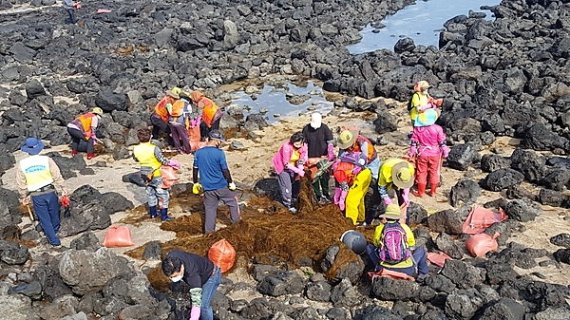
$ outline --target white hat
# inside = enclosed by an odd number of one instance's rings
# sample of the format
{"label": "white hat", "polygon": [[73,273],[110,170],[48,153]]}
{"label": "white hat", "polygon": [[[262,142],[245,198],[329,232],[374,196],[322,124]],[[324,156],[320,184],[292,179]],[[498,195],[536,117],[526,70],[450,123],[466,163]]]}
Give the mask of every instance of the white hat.
{"label": "white hat", "polygon": [[311,119],[310,126],[315,129],[321,128],[320,127],[322,123],[322,117],[320,113],[316,112],[311,115]]}

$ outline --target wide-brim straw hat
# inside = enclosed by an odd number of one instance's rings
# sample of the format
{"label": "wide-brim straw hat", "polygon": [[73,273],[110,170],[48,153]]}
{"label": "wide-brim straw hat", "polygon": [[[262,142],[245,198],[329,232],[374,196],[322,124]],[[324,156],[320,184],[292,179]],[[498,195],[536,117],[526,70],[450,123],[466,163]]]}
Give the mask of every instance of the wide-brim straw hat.
{"label": "wide-brim straw hat", "polygon": [[435,124],[437,120],[439,117],[440,113],[438,109],[434,109],[432,108],[419,113],[415,121],[414,122],[414,126],[416,127],[429,126]]}
{"label": "wide-brim straw hat", "polygon": [[414,183],[414,176],[409,164],[406,160],[403,160],[392,167],[392,181],[394,185],[400,189],[404,189],[412,187]]}
{"label": "wide-brim straw hat", "polygon": [[356,131],[349,130],[345,130],[340,133],[338,140],[338,147],[341,149],[346,149],[350,147],[355,143],[358,136],[358,132]]}
{"label": "wide-brim straw hat", "polygon": [[386,207],[385,213],[379,215],[379,218],[384,218],[392,220],[397,220],[401,218],[401,213],[400,208],[397,204],[393,203]]}

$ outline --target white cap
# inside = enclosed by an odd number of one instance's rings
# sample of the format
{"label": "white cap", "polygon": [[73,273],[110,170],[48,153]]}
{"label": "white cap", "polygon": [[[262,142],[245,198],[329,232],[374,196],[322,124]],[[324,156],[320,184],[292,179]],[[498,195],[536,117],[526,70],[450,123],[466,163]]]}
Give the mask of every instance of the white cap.
{"label": "white cap", "polygon": [[316,129],[320,128],[322,121],[322,117],[320,113],[316,112],[311,115],[311,119],[310,126],[315,129]]}

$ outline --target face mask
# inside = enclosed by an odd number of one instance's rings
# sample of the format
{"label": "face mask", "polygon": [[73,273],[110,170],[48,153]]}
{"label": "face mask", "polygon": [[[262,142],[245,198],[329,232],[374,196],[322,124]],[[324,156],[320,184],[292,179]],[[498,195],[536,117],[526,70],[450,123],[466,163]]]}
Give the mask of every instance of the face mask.
{"label": "face mask", "polygon": [[171,281],[174,282],[178,282],[182,280],[183,279],[183,275],[181,275],[174,277],[170,278]]}

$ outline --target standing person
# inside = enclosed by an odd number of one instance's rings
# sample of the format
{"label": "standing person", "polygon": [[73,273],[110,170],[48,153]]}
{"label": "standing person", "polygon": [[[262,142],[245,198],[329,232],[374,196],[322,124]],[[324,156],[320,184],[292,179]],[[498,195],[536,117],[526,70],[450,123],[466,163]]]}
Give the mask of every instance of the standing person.
{"label": "standing person", "polygon": [[440,173],[442,158],[447,158],[450,150],[446,145],[446,136],[442,127],[436,124],[426,126],[414,127],[412,134],[410,146],[408,153],[409,159],[415,159],[416,167],[416,176],[417,192],[415,196],[422,197],[425,193],[429,175],[430,191],[430,195],[435,197],[440,180]]}
{"label": "standing person", "polygon": [[187,154],[191,152],[191,147],[190,145],[187,127],[188,123],[187,115],[185,112],[186,104],[184,100],[180,99],[175,102],[172,106],[172,109],[169,116],[169,126],[171,133],[174,148],[181,152]]}
{"label": "standing person", "polygon": [[185,110],[184,112],[187,124],[186,125],[189,141],[191,147],[191,151],[196,151],[200,146],[201,134],[200,130],[201,119],[201,115],[198,108],[191,103],[192,99],[190,94],[184,91],[180,92],[180,101],[183,101],[185,104]]}
{"label": "standing person", "polygon": [[215,231],[218,204],[221,199],[230,209],[230,216],[232,223],[237,223],[240,219],[240,212],[236,196],[234,192],[237,188],[232,179],[226,160],[224,151],[219,148],[224,139],[222,134],[217,130],[212,130],[209,134],[209,138],[205,146],[197,150],[195,154],[193,169],[193,194],[199,194],[202,190],[204,193],[204,205],[205,209],[204,228],[205,235]]}
{"label": "standing person", "polygon": [[[19,191],[21,204],[28,206],[31,202],[34,211],[45,234],[49,243],[55,247],[59,247],[61,243],[57,235],[60,227],[60,201],[65,206],[69,205],[70,201],[63,186],[63,179],[58,166],[50,157],[39,155],[45,146],[38,138],[30,137],[25,140],[21,150],[30,156],[23,159],[18,163],[18,169],[16,172],[16,179]],[[59,193],[62,198],[57,198]]]}
{"label": "standing person", "polygon": [[408,104],[408,108],[409,114],[411,121],[412,126],[415,126],[415,124],[419,115],[426,110],[441,107],[443,100],[441,99],[434,99],[429,95],[428,90],[430,87],[429,83],[423,80],[418,82],[414,86],[414,92]]}
{"label": "standing person", "polygon": [[[322,115],[316,112],[311,115],[311,122],[303,128],[302,133],[307,144],[308,148],[308,158],[313,159],[333,161],[335,157],[334,153],[333,138],[332,132],[328,126],[322,123]],[[329,185],[330,175],[327,171],[313,182],[313,188],[317,199],[321,204],[330,203],[330,198]]]}
{"label": "standing person", "polygon": [[223,114],[222,110],[219,108],[215,102],[208,98],[200,91],[195,90],[191,94],[191,99],[195,107],[202,111],[201,121],[200,125],[201,135],[202,139],[206,139],[209,135],[209,132],[213,130],[219,130],[220,121]]}
{"label": "standing person", "polygon": [[168,253],[162,262],[162,269],[164,274],[174,283],[184,281],[190,288],[191,305],[190,320],[213,320],[214,318],[211,301],[221,281],[221,272],[220,268],[216,266],[207,258],[183,251],[173,250]]}
{"label": "standing person", "polygon": [[165,95],[155,106],[153,112],[150,117],[150,121],[153,127],[152,132],[152,136],[155,138],[159,138],[160,134],[163,133],[167,135],[167,139],[169,144],[173,144],[170,137],[171,132],[168,124],[169,118],[169,114],[172,109],[172,105],[180,98],[179,96],[181,89],[177,87],[173,87],[171,90],[167,90]]}
{"label": "standing person", "polygon": [[371,180],[369,184],[372,189],[372,195],[369,202],[371,204],[366,213],[365,222],[366,224],[370,224],[375,216],[378,202],[380,202],[380,196],[377,186],[377,182],[380,165],[381,163],[373,143],[367,137],[360,135],[357,131],[345,130],[340,133],[338,141],[339,153],[339,157],[344,152],[355,152],[361,154],[357,164],[370,170]]}
{"label": "standing person", "polygon": [[416,243],[414,235],[409,226],[404,223],[400,222],[400,210],[397,204],[391,204],[387,206],[385,213],[379,216],[381,224],[376,227],[373,238],[374,246],[370,245],[366,248],[369,258],[376,268],[382,268],[406,274],[414,278],[419,282],[423,282],[428,277],[429,269],[427,262],[427,253],[424,246],[416,247]]}
{"label": "standing person", "polygon": [[390,158],[383,163],[380,169],[378,182],[379,192],[382,199],[386,206],[392,204],[392,200],[388,194],[388,189],[393,189],[396,194],[398,202],[402,212],[402,223],[405,223],[406,219],[405,216],[407,207],[409,206],[409,191],[414,182],[414,172],[415,170],[412,164],[403,159],[395,158]]}
{"label": "standing person", "polygon": [[174,220],[168,215],[169,195],[169,190],[162,187],[162,179],[160,169],[162,165],[167,165],[177,169],[181,166],[177,161],[168,159],[164,157],[160,149],[155,145],[150,142],[152,137],[151,130],[145,128],[137,130],[137,134],[140,144],[136,145],[133,150],[133,157],[141,166],[140,172],[147,181],[146,191],[148,202],[148,212],[152,220],[160,214],[161,221],[167,221]]}
{"label": "standing person", "polygon": [[100,107],[95,107],[91,111],[78,116],[72,122],[67,125],[67,130],[72,140],[71,147],[73,156],[77,155],[79,146],[82,140],[87,141],[87,159],[89,160],[95,157],[94,146],[97,139],[96,133],[104,111]]}
{"label": "standing person", "polygon": [[63,6],[67,13],[69,17],[65,20],[66,24],[75,24],[77,21],[75,17],[75,10],[79,8],[80,8],[80,2],[76,2],[72,0],[64,0],[63,2]]}
{"label": "standing person", "polygon": [[297,209],[293,205],[293,198],[297,197],[299,190],[299,185],[295,182],[304,176],[304,165],[308,159],[308,146],[304,142],[304,137],[302,132],[295,132],[290,138],[290,139],[282,143],[277,153],[273,156],[272,161],[275,171],[277,174],[283,203],[291,213],[297,213]]}

